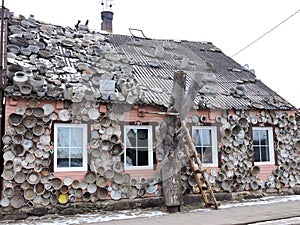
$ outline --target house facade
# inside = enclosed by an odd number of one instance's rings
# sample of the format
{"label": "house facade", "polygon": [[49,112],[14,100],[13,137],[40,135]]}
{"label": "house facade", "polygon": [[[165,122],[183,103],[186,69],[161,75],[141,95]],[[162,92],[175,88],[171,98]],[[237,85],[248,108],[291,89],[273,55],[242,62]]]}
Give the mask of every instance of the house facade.
{"label": "house facade", "polygon": [[[286,187],[293,188],[300,185],[299,130],[298,116],[294,107],[260,81],[253,72],[239,65],[211,43],[167,40],[158,40],[129,36],[91,32],[84,26],[79,26],[75,29],[48,24],[37,20],[32,16],[28,18],[21,16],[9,18],[7,23],[6,66],[4,76],[4,106],[2,148],[2,185],[1,206],[13,208],[62,205],[68,203],[143,198],[163,195],[161,170],[166,156],[164,145],[166,130],[165,118],[169,115],[170,96],[173,86],[173,76],[176,71],[183,71],[187,77],[187,88],[196,75],[203,75],[203,81],[193,106],[185,120],[188,126],[200,159],[207,171],[207,177],[215,192],[233,192],[257,190],[261,189],[279,191]],[[181,185],[183,194],[198,193],[185,152],[180,150],[176,153],[181,165]]]}

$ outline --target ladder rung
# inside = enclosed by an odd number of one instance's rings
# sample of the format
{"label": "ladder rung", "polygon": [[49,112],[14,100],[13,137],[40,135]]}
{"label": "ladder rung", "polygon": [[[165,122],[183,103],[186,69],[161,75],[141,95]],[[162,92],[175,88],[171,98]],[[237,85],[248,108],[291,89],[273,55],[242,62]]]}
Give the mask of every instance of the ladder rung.
{"label": "ladder rung", "polygon": [[213,195],[213,192],[207,189],[208,190],[203,190],[203,192],[207,195]]}
{"label": "ladder rung", "polygon": [[201,168],[200,170],[199,168],[194,170],[196,174],[202,173],[201,174],[204,172],[206,172],[206,169]]}
{"label": "ladder rung", "polygon": [[202,171],[199,169],[195,169],[195,171],[193,171],[197,174],[201,173]]}
{"label": "ladder rung", "polygon": [[207,201],[207,205],[210,206],[214,206],[215,204],[214,203],[209,201],[208,203]]}
{"label": "ladder rung", "polygon": [[195,153],[191,153],[190,156],[190,158],[195,158],[196,154],[195,156]]}

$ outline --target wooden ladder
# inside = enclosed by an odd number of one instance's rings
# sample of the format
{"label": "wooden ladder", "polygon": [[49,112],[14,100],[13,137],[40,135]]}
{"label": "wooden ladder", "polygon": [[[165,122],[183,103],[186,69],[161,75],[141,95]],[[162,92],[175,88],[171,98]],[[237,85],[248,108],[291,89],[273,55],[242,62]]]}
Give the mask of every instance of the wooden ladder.
{"label": "wooden ladder", "polygon": [[[198,156],[198,152],[197,152],[191,137],[189,130],[187,129],[185,121],[181,121],[181,125],[184,132],[182,137],[181,140],[182,145],[189,160],[189,163],[196,181],[198,187],[200,191],[201,195],[206,207],[213,207],[218,210],[219,203],[217,202],[213,192],[212,188],[205,175],[205,171],[202,167],[202,164]],[[206,185],[207,189],[204,190],[202,186],[203,181],[204,181],[205,185]],[[201,176],[201,178],[198,175],[199,173]],[[197,166],[195,164],[196,162]]]}

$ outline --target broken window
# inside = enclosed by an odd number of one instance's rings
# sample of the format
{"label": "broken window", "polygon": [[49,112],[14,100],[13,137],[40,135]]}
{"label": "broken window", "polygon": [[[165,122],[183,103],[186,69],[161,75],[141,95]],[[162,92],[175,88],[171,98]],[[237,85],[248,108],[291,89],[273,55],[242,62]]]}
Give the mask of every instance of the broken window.
{"label": "broken window", "polygon": [[192,137],[194,141],[195,147],[200,156],[200,161],[206,166],[218,166],[218,160],[217,139],[217,131],[216,127],[212,126],[193,126],[192,129]]}
{"label": "broken window", "polygon": [[271,127],[253,127],[252,133],[253,143],[254,154],[255,164],[274,163],[274,158],[273,137],[273,131]]}
{"label": "broken window", "polygon": [[129,125],[124,127],[124,139],[125,147],[124,158],[126,169],[147,169],[153,167],[153,156],[152,152],[153,148],[152,143],[152,127],[143,125],[139,126],[133,125]]}
{"label": "broken window", "polygon": [[55,124],[54,129],[54,172],[65,171],[86,171],[87,169],[87,124]]}

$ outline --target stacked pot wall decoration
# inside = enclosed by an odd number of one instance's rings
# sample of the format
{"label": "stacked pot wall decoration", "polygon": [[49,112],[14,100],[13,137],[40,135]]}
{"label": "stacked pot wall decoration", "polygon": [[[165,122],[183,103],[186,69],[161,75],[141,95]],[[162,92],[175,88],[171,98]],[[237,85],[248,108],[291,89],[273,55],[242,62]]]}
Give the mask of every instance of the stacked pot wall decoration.
{"label": "stacked pot wall decoration", "polygon": [[[299,130],[299,124],[294,116],[282,111],[277,112],[259,111],[238,111],[228,114],[225,110],[222,116],[216,116],[215,121],[215,125],[220,125],[221,133],[221,137],[219,140],[219,151],[221,155],[221,167],[218,169],[211,169],[206,174],[208,180],[216,192],[224,191],[231,192],[248,191],[262,189],[275,189],[280,191],[285,187],[294,187],[300,184],[300,175],[299,171],[300,165],[300,157],[298,153],[300,149]],[[267,181],[262,180],[257,177],[260,172],[260,166],[254,165],[253,161],[254,153],[252,139],[249,129],[250,125],[264,127],[274,127],[274,143],[277,160],[277,166],[268,177]],[[178,158],[182,164],[181,172],[183,193],[199,192],[187,158],[183,150],[178,152]],[[188,124],[191,126],[203,125],[203,116],[199,115],[193,115],[193,117],[187,119]],[[162,123],[158,130],[158,136],[162,138],[158,140],[157,146],[158,157],[163,153],[162,143],[163,139],[160,134],[164,134],[164,124]]]}
{"label": "stacked pot wall decoration", "polygon": [[[0,204],[4,207],[11,206],[15,208],[19,208],[25,205],[32,207],[36,205],[51,205],[64,204],[79,201],[92,202],[109,199],[118,200],[122,198],[132,199],[145,196],[147,194],[160,194],[158,187],[159,180],[156,178],[146,179],[142,177],[138,179],[131,178],[130,174],[124,172],[124,165],[120,158],[123,150],[120,137],[121,133],[118,123],[122,116],[117,113],[119,112],[113,109],[113,104],[108,106],[108,114],[99,112],[99,104],[95,102],[86,102],[65,104],[65,108],[56,112],[52,104],[47,104],[41,105],[36,99],[29,99],[27,107],[17,107],[15,113],[10,114],[9,119],[9,127],[6,128],[6,132],[2,140],[4,144],[3,154],[5,167],[2,176],[4,180],[3,197]],[[49,167],[53,158],[53,148],[51,138],[52,125],[53,121],[68,121],[71,123],[87,123],[91,125],[91,130],[89,144],[89,156],[90,160],[89,164],[91,171],[86,172],[84,180],[74,180],[71,175],[62,179],[55,177]]]}

